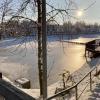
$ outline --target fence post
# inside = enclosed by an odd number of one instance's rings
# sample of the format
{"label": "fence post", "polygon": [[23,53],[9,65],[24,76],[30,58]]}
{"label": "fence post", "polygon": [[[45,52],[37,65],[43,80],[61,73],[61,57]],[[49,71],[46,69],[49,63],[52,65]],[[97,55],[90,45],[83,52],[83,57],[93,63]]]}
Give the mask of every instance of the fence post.
{"label": "fence post", "polygon": [[90,91],[92,91],[92,75],[90,71]]}
{"label": "fence post", "polygon": [[96,69],[96,75],[98,71],[98,70],[97,66]]}
{"label": "fence post", "polygon": [[0,71],[0,79],[2,79],[2,73]]}
{"label": "fence post", "polygon": [[76,100],[78,100],[78,87],[76,85],[75,90],[75,92]]}

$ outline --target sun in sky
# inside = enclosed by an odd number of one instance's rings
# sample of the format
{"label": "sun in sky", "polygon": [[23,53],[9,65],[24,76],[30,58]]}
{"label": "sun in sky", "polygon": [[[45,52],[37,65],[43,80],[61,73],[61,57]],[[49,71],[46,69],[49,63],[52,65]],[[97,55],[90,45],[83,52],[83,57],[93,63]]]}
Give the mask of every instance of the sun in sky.
{"label": "sun in sky", "polygon": [[77,17],[82,17],[83,15],[83,11],[82,10],[78,10],[76,13]]}

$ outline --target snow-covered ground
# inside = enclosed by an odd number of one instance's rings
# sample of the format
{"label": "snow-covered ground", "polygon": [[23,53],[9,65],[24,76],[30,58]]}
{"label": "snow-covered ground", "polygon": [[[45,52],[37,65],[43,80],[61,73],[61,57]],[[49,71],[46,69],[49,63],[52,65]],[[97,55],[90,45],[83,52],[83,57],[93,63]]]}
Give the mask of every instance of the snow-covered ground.
{"label": "snow-covered ground", "polygon": [[[48,81],[48,96],[52,96],[54,94],[56,87],[59,87],[60,79],[59,74],[63,72],[64,69],[69,70],[72,74],[76,82],[77,82],[92,68],[96,65],[99,59],[94,59],[87,62],[84,56],[84,46],[78,45],[70,45],[67,43],[55,40],[51,38],[50,38],[48,42]],[[33,41],[31,40],[25,43],[25,41],[12,39],[13,40],[8,40],[0,42],[0,71],[8,78],[13,82],[17,79],[20,78],[24,77],[30,80],[32,88],[38,88],[38,77],[37,58],[37,45],[36,41]],[[20,89],[36,98],[40,97],[39,96],[39,89]],[[79,86],[79,90],[80,92],[82,88],[86,82],[85,80],[85,83],[84,83]],[[87,96],[86,97],[88,98],[89,93],[88,90],[86,90],[88,93],[86,93]],[[88,100],[88,99],[79,99],[82,100]],[[82,95],[84,96],[86,94],[83,93]],[[70,99],[73,100],[74,96]],[[96,80],[96,82],[100,82],[98,81]],[[95,84],[94,87],[95,89]],[[86,88],[88,89],[90,88]],[[93,100],[95,100],[94,98]],[[23,45],[20,45],[21,44]],[[91,94],[92,96],[92,93]]]}
{"label": "snow-covered ground", "polygon": [[[91,76],[95,78],[92,79],[92,91],[90,91],[90,87],[88,83],[89,81],[89,76],[81,82],[78,86],[78,96],[80,96],[80,97],[80,99],[78,100],[100,100],[100,75],[97,77]],[[95,67],[94,65],[98,66],[98,70],[100,70],[99,66],[100,62],[99,59],[91,59],[93,60],[89,62],[84,64],[79,70],[75,71],[72,75],[73,76],[76,83],[80,81],[93,67]],[[53,95],[54,95],[55,91],[57,87],[61,87],[61,81],[59,81],[49,86],[48,87],[48,97],[49,97]],[[34,97],[35,98],[39,98],[39,89],[24,89],[17,87],[18,88],[30,95]],[[74,94],[70,97],[69,95],[69,98],[64,99],[67,100],[75,100],[75,93],[72,93]],[[10,82],[9,79],[5,78],[3,78],[12,84],[14,85],[14,83]],[[94,70],[92,74],[93,75],[94,75],[96,71]],[[85,91],[84,89],[85,87],[86,87]],[[81,93],[82,93],[81,97],[80,95]],[[55,100],[55,99],[56,98],[52,99]],[[84,92],[82,91],[84,90]]]}
{"label": "snow-covered ground", "polygon": [[[12,39],[13,40],[8,40],[1,42],[0,49],[0,71],[7,77],[12,81],[14,82],[16,79],[24,77],[30,80],[31,82],[31,87],[34,88],[39,88],[38,76],[37,51],[37,42],[31,40],[25,43],[24,39],[23,41],[19,39],[20,40],[16,40]],[[60,80],[59,74],[63,72],[64,69],[68,70],[72,73],[80,68],[86,61],[86,60],[84,57],[84,46],[78,45],[69,45],[68,43],[64,43],[56,40],[55,41],[51,39],[49,39],[47,47],[48,47],[48,85],[50,85]],[[18,44],[19,43],[21,44]]]}
{"label": "snow-covered ground", "polygon": [[[78,100],[100,100],[100,74],[98,77],[94,77],[94,75],[96,71],[94,70],[92,73],[93,76],[91,76],[95,78],[92,79],[92,91],[90,91],[90,85],[88,84],[90,76],[89,78],[89,76],[81,82],[78,86],[78,96],[80,96],[80,97],[80,99]],[[72,74],[72,76],[73,76],[76,83],[80,81],[91,69],[95,67],[94,65],[96,64],[97,67],[98,65],[98,70],[100,70],[99,66],[100,67],[99,63],[100,64],[100,61],[98,61],[100,59],[93,59],[92,62],[91,62],[84,64],[81,68]],[[53,96],[57,87],[61,87],[61,81],[59,81],[49,86],[48,87],[48,97],[52,96],[52,94]],[[23,91],[36,98],[40,97],[39,96],[39,89],[30,89],[32,90],[28,89],[30,90],[24,89],[22,89]],[[75,100],[75,92],[73,92],[73,95],[68,97],[69,98],[64,99],[67,100]],[[82,93],[81,97],[80,95],[81,93]],[[86,88],[84,91],[85,86]],[[52,99],[55,100],[55,99],[56,98]],[[90,64],[90,63],[91,63],[91,67]],[[95,62],[99,62],[97,63]]]}

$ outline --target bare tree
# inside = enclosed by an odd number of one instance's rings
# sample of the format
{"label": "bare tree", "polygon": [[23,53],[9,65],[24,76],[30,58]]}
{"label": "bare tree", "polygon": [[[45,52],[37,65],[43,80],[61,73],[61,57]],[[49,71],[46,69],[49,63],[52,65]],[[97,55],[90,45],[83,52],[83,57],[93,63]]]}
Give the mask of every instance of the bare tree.
{"label": "bare tree", "polygon": [[7,18],[7,17],[11,16],[12,13],[11,4],[13,0],[4,0],[0,1],[2,2],[0,6],[0,10],[1,14],[0,12],[1,21],[1,25],[0,38],[1,41],[2,37],[5,37],[6,33],[5,35],[5,21]]}

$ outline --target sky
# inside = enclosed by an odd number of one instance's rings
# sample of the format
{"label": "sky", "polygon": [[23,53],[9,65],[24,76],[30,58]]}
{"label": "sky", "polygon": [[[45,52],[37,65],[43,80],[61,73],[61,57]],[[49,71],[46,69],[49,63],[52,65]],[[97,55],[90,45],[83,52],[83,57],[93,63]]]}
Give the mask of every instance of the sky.
{"label": "sky", "polygon": [[[99,14],[100,8],[100,0],[73,0],[75,4],[75,5],[72,6],[72,8],[75,8],[73,6],[77,6],[79,10],[85,9],[90,6],[90,5],[94,3],[94,5],[93,5],[85,11],[83,11],[83,17],[82,15],[79,19],[79,21],[84,21],[88,23],[93,23],[97,22],[100,23],[100,12]],[[51,1],[52,1],[51,5],[52,3],[55,7],[59,6],[60,7],[64,7],[65,5],[65,0],[46,0],[50,2]],[[72,14],[72,15],[76,17],[78,17],[76,13],[77,13],[77,11]],[[74,18],[74,20],[72,19],[74,22],[75,20]]]}
{"label": "sky", "polygon": [[[78,18],[78,20],[74,19],[75,18],[63,17],[67,20],[65,21],[70,20],[74,22],[77,21],[85,21],[87,23],[95,23],[96,22],[100,24],[100,13],[99,15],[100,7],[100,0],[71,0],[73,3],[74,1],[73,5],[72,5],[69,7],[73,9],[76,8],[78,9],[75,11],[70,11],[69,13],[70,15]],[[46,2],[52,5],[56,8],[63,8],[61,9],[66,8],[68,8],[68,5],[66,5],[65,1],[69,2],[68,1],[70,0],[45,0],[48,1]],[[18,5],[20,4],[21,0],[14,0],[12,7],[13,5],[13,9],[20,7]],[[78,11],[83,10],[83,12],[82,16],[78,17],[80,16],[77,16],[77,11],[80,10]],[[63,22],[62,21],[61,15],[59,15],[61,16],[56,18],[59,23]],[[83,9],[85,9],[91,5],[93,3],[95,2],[95,4],[93,5],[88,9],[84,11]],[[51,8],[49,7],[47,7],[47,11],[50,11]],[[30,9],[27,13],[28,16],[30,16]],[[0,5],[2,1],[3,1],[5,0],[0,0]]]}
{"label": "sky", "polygon": [[[84,15],[81,20],[83,20],[90,23],[96,22],[100,23],[100,12],[99,14],[100,8],[100,0],[75,0],[75,3],[76,1],[79,7],[79,9],[85,9],[86,8],[94,2],[96,3],[95,4],[91,6],[88,10],[84,11]],[[97,2],[95,2],[95,1],[96,1]]]}

